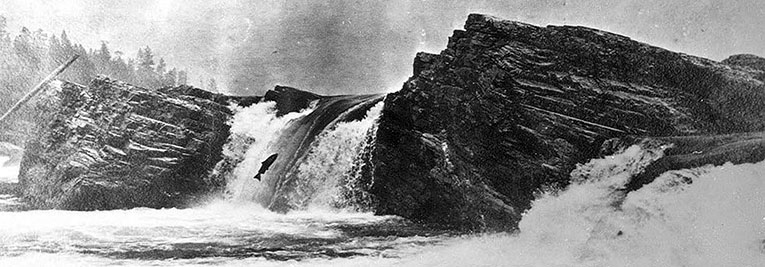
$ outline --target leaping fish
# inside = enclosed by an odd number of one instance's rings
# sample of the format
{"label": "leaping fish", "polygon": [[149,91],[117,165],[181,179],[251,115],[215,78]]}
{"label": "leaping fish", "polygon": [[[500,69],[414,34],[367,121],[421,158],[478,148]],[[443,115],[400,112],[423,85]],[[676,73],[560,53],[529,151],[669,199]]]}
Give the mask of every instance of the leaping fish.
{"label": "leaping fish", "polygon": [[258,172],[253,178],[253,179],[257,179],[259,182],[261,179],[261,175],[266,172],[276,159],[278,157],[278,153],[270,156],[265,160],[263,161],[261,166]]}

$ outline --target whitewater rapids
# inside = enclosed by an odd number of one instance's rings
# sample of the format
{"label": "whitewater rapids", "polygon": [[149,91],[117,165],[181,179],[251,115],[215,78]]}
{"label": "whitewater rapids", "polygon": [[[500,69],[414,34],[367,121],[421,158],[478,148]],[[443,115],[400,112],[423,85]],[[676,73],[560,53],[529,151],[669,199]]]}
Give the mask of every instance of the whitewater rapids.
{"label": "whitewater rapids", "polygon": [[[188,209],[142,209],[85,212],[44,210],[34,211],[0,212],[0,266],[176,266],[199,265],[234,266],[765,266],[765,163],[713,166],[667,172],[638,191],[626,193],[622,190],[632,177],[650,163],[662,157],[665,146],[632,146],[621,153],[581,164],[572,174],[572,184],[562,191],[540,194],[525,214],[516,233],[457,234],[424,228],[393,216],[380,216],[339,207],[339,192],[347,179],[353,179],[352,167],[379,115],[381,104],[369,109],[363,119],[333,122],[312,142],[304,157],[295,160],[289,191],[284,194],[295,209],[283,215],[267,209],[273,191],[251,178],[261,160],[278,149],[278,138],[287,127],[317,110],[318,106],[277,118],[272,103],[265,102],[238,111],[232,125],[233,139],[224,152],[238,163],[230,172],[226,197]],[[7,195],[7,202],[19,201]],[[11,176],[3,181],[15,182]]]}
{"label": "whitewater rapids", "polygon": [[602,159],[596,159],[574,171],[571,179],[576,182],[564,191],[540,196],[525,214],[519,225],[520,232],[512,234],[493,234],[455,238],[410,260],[404,260],[406,265],[419,266],[765,266],[765,163],[715,166],[710,166],[689,170],[672,171],[662,175],[652,183],[625,196],[620,191],[633,175],[648,163],[661,157],[663,148],[643,149],[634,145],[623,153]]}

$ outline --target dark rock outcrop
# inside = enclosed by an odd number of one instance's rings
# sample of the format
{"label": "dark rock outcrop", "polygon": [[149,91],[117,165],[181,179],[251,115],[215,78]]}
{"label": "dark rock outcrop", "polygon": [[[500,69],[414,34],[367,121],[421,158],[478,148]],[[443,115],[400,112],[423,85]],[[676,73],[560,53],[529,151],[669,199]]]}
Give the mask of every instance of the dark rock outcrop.
{"label": "dark rock outcrop", "polygon": [[733,55],[720,62],[728,65],[746,68],[745,70],[756,73],[755,77],[761,81],[765,81],[765,58],[760,57],[755,55],[747,54],[741,54],[737,55]]}
{"label": "dark rock outcrop", "polygon": [[601,144],[611,138],[627,136],[672,136],[722,134],[765,130],[765,89],[757,71],[736,67],[647,45],[619,35],[583,27],[565,26],[540,27],[472,13],[463,30],[455,31],[446,48],[439,55],[419,53],[414,61],[414,76],[408,80],[400,91],[389,95],[386,99],[366,178],[378,213],[400,215],[416,221],[469,229],[505,229],[514,227],[538,190],[548,187],[561,187],[568,183],[569,174],[576,165],[598,155]]}
{"label": "dark rock outcrop", "polygon": [[22,195],[33,207],[84,210],[98,210],[140,207],[172,207],[185,205],[191,200],[219,187],[222,182],[207,179],[208,173],[221,158],[221,149],[228,136],[229,127],[226,123],[232,113],[227,107],[209,98],[179,93],[171,94],[147,90],[104,78],[97,78],[87,87],[65,82],[61,83],[60,90],[41,99],[36,106],[39,113],[37,134],[28,141],[21,165],[19,180]]}
{"label": "dark rock outcrop", "polygon": [[195,97],[212,101],[221,105],[226,105],[235,104],[244,107],[248,107],[261,101],[263,97],[257,96],[233,96],[215,93],[187,85],[179,85],[181,86],[162,88],[158,90],[162,93],[177,96],[182,95]]}
{"label": "dark rock outcrop", "polygon": [[322,96],[290,87],[282,86],[277,85],[274,90],[267,91],[262,99],[265,101],[272,101],[276,102],[277,116],[282,116],[285,114],[292,112],[296,112],[308,108],[312,102],[323,98]]}
{"label": "dark rock outcrop", "polygon": [[[279,86],[262,96],[230,96],[213,93],[185,85],[152,91],[99,76],[88,87],[66,82],[38,102],[37,134],[27,142],[19,177],[20,194],[34,208],[51,208],[81,210],[98,210],[143,207],[159,208],[184,206],[213,192],[218,192],[225,188],[225,175],[210,175],[218,162],[226,163],[221,152],[230,134],[227,122],[233,117],[229,105],[247,106],[263,101],[276,101],[277,116],[301,110],[314,104],[323,111],[307,116],[302,126],[288,129],[287,133],[301,141],[281,144],[287,153],[274,163],[279,166],[281,161],[295,161],[297,156],[303,154],[318,133],[333,122],[357,119],[373,104],[381,101],[383,95],[341,96],[326,97],[288,87]],[[283,172],[276,165],[271,172]]]}
{"label": "dark rock outcrop", "polygon": [[637,137],[631,136],[609,140],[603,144],[601,154],[606,155],[620,151],[632,145],[650,142],[664,144],[669,147],[664,152],[664,156],[647,166],[645,170],[631,179],[625,189],[629,191],[636,190],[649,183],[666,171],[701,167],[707,165],[721,165],[729,162],[734,164],[753,163],[765,160],[765,132],[752,132],[721,135],[693,136],[653,137]]}

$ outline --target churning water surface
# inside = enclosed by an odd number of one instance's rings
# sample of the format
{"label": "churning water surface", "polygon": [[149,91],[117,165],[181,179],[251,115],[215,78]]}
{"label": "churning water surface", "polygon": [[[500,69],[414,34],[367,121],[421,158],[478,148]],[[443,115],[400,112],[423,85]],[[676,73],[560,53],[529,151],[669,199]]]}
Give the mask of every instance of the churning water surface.
{"label": "churning water surface", "polygon": [[[337,186],[343,185],[339,176],[347,176],[365,139],[360,137],[369,132],[379,114],[379,105],[369,110],[365,119],[335,123],[320,134],[294,171],[296,179],[286,194],[295,210],[282,214],[269,211],[263,200],[277,193],[250,179],[258,162],[274,151],[279,131],[296,119],[316,110],[311,109],[284,117],[275,117],[272,104],[262,103],[238,112],[231,128],[237,136],[227,148],[228,157],[241,160],[230,176],[228,193],[220,199],[188,209],[139,209],[89,212],[45,210],[13,211],[0,212],[0,266],[175,266],[198,265],[231,266],[765,266],[765,163],[715,166],[668,172],[640,190],[625,194],[621,190],[633,175],[661,156],[665,147],[631,147],[622,153],[582,164],[572,174],[572,185],[564,190],[540,195],[523,217],[517,233],[455,234],[416,225],[394,216],[381,216],[338,208]],[[0,196],[0,206],[18,204],[14,195]],[[259,128],[252,124],[257,117]]]}

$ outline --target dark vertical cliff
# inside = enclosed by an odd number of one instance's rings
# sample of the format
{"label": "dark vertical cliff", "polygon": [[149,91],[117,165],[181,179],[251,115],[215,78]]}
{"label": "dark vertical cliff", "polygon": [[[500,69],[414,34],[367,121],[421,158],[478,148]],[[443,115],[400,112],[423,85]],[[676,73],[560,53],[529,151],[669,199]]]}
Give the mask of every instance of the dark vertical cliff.
{"label": "dark vertical cliff", "polygon": [[444,51],[437,55],[420,53],[414,61],[414,74],[399,92],[390,94],[386,99],[366,178],[378,213],[400,215],[417,221],[470,229],[493,229],[514,228],[523,211],[528,208],[535,192],[546,187],[559,187],[567,184],[570,171],[578,164],[597,155],[604,139],[626,136],[663,136],[716,134],[763,130],[765,126],[765,89],[757,71],[736,67],[655,47],[618,35],[584,27],[558,26],[539,27],[472,13],[463,30],[455,31]]}

